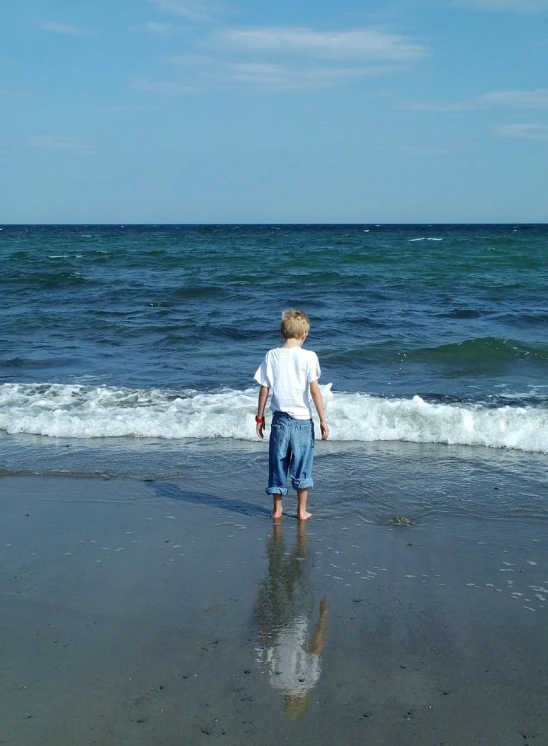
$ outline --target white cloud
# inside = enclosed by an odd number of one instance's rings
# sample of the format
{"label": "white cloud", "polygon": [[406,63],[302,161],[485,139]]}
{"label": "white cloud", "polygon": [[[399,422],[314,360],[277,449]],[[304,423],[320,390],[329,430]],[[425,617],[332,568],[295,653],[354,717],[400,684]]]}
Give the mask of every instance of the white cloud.
{"label": "white cloud", "polygon": [[292,27],[257,27],[259,28],[228,29],[218,32],[210,41],[218,48],[247,53],[296,55],[319,59],[338,61],[356,60],[382,62],[403,62],[414,61],[428,56],[429,52],[428,48],[403,35],[395,34],[376,28],[364,28],[336,31],[316,31],[310,28]]}
{"label": "white cloud", "polygon": [[502,137],[516,139],[539,140],[548,141],[548,125],[536,124],[529,124],[523,123],[521,124],[513,124],[499,125],[495,126],[494,130],[496,134]]}
{"label": "white cloud", "polygon": [[91,38],[99,35],[99,31],[95,29],[76,26],[68,24],[51,21],[42,22],[41,24],[42,29],[59,34],[80,37],[84,37]]}
{"label": "white cloud", "polygon": [[536,12],[548,10],[548,0],[453,0],[449,3],[454,6],[468,7],[474,9],[482,11],[490,11],[499,12],[503,11],[510,12]]}
{"label": "white cloud", "polygon": [[148,0],[148,2],[155,6],[160,11],[172,15],[182,17],[189,21],[210,23],[215,19],[219,12],[218,6],[198,0]]}
{"label": "white cloud", "polygon": [[[184,67],[184,74],[172,80],[159,80],[148,77],[135,78],[132,82],[132,88],[170,96],[183,95],[207,89],[223,89],[242,86],[265,92],[329,88],[374,76],[401,73],[410,62],[422,59],[429,54],[429,49],[408,37],[375,28],[363,28],[338,31],[320,31],[297,27],[261,27],[257,28],[227,28],[213,32],[206,40],[192,51],[167,57],[167,61]],[[150,2],[171,4],[172,0],[149,0]]]}

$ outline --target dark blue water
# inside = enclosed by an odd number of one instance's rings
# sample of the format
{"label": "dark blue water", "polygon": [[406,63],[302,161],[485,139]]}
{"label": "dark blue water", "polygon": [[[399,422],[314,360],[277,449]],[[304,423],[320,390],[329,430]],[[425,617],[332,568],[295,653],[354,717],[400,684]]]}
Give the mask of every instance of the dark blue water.
{"label": "dark blue water", "polygon": [[548,344],[546,340],[548,273],[546,266],[548,226],[51,226],[5,226],[0,234],[1,279],[0,381],[69,383],[76,380],[139,388],[194,388],[205,391],[246,388],[264,349],[276,345],[279,314],[285,307],[302,307],[313,320],[308,345],[318,351],[324,372],[323,380],[333,382],[335,390],[381,395],[485,398],[502,392],[523,397],[544,393],[548,368]]}

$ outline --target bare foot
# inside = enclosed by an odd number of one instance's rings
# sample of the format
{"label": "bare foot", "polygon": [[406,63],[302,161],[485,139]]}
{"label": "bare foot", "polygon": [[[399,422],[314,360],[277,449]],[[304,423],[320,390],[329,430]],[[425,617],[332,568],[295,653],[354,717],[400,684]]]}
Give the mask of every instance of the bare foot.
{"label": "bare foot", "polygon": [[311,518],[312,516],[312,514],[308,512],[304,512],[297,515],[298,520],[307,520]]}
{"label": "bare foot", "polygon": [[272,513],[272,518],[273,520],[277,520],[281,518],[283,514],[283,511],[281,507],[280,506],[279,510],[274,510]]}

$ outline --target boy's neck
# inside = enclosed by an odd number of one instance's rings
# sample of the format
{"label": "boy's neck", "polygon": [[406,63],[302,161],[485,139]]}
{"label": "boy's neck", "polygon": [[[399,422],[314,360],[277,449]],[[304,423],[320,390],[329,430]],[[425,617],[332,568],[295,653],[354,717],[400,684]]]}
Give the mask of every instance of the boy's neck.
{"label": "boy's neck", "polygon": [[307,334],[306,334],[299,338],[294,338],[286,339],[284,345],[283,343],[282,349],[290,349],[300,347],[304,344]]}

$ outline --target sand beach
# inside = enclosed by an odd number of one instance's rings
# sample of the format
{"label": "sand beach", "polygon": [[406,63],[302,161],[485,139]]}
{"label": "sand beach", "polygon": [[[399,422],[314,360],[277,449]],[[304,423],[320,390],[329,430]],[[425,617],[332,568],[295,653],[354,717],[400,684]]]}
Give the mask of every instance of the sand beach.
{"label": "sand beach", "polygon": [[[11,476],[0,479],[1,531],[0,684],[3,714],[0,724],[0,743],[12,746],[121,746],[201,744],[359,743],[434,746],[539,746],[548,742],[548,626],[548,553],[543,522],[521,516],[513,520],[447,516],[408,525],[401,515],[381,525],[363,521],[354,514],[324,515],[318,495],[314,518],[299,527],[291,500],[281,526],[273,526],[262,498],[189,488],[188,480],[149,481],[129,479]],[[477,481],[477,491],[492,487]]]}

